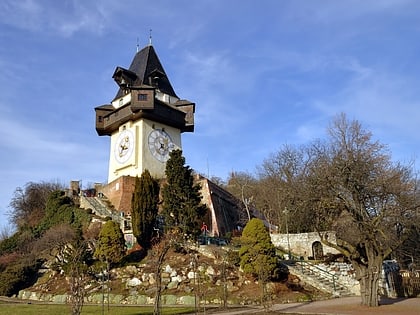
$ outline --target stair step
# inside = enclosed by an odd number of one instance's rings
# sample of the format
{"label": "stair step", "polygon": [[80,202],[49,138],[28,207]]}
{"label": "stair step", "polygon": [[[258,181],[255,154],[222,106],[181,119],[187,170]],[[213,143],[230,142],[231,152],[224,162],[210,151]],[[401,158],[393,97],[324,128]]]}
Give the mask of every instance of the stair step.
{"label": "stair step", "polygon": [[288,262],[286,264],[290,271],[298,276],[302,277],[306,277],[311,279],[312,284],[320,289],[331,293],[335,295],[342,296],[349,296],[353,295],[346,287],[333,280],[334,275],[331,275],[331,277],[325,277],[320,270],[314,270],[305,266],[299,266],[295,263],[291,264],[292,263]]}

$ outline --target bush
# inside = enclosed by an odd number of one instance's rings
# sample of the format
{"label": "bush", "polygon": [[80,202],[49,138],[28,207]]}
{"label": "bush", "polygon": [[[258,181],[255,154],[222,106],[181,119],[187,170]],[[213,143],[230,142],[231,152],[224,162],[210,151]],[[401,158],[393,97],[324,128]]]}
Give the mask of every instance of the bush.
{"label": "bush", "polygon": [[38,274],[37,272],[41,265],[41,261],[37,261],[32,264],[27,264],[19,263],[8,266],[0,275],[0,295],[7,296],[11,296],[17,294],[21,290],[32,285],[36,282]]}
{"label": "bush", "polygon": [[0,255],[2,255],[6,253],[10,253],[16,250],[19,246],[19,235],[20,234],[16,233],[15,234],[7,238],[0,242]]}

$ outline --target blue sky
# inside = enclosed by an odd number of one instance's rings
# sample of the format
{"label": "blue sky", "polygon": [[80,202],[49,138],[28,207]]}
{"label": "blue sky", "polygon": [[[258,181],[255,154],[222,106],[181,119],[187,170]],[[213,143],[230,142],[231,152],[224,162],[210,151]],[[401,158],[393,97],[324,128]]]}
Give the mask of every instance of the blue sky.
{"label": "blue sky", "polygon": [[15,190],[29,182],[53,181],[67,184],[71,180],[81,180],[84,188],[94,183],[107,181],[109,137],[98,137],[94,127],[94,107],[110,102],[118,90],[111,77],[116,66],[128,67],[133,59],[138,41],[141,49],[146,45],[152,28],[153,45],[178,96],[196,102],[195,133],[183,133],[183,149],[187,164],[198,172],[226,179],[230,171],[254,172],[255,167],[284,144],[300,144],[324,137],[327,125],[336,114],[343,112],[350,118],[359,120],[380,141],[388,145],[394,159],[406,163],[419,158],[420,136],[418,129],[420,118],[420,2],[413,0],[365,0],[361,1],[295,0],[191,0],[187,1],[97,0],[1,0],[0,5],[0,123],[2,134],[0,142],[0,227],[6,225],[8,206]]}

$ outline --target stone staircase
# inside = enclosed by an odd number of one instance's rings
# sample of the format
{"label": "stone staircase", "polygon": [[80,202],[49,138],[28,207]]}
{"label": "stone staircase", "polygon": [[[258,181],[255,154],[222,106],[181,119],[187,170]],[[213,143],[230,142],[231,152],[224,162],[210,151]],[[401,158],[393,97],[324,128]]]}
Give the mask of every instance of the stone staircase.
{"label": "stone staircase", "polygon": [[289,260],[284,262],[288,268],[290,273],[297,276],[306,283],[318,289],[332,294],[332,296],[337,297],[351,296],[355,295],[349,288],[348,286],[341,282],[339,280],[338,276],[314,264],[307,261],[299,261]]}
{"label": "stone staircase", "polygon": [[97,197],[91,197],[81,196],[80,199],[80,204],[82,208],[86,209],[90,208],[94,214],[95,214],[103,218],[107,217],[111,217],[113,221],[120,222],[122,218],[109,208],[106,202],[106,199]]}

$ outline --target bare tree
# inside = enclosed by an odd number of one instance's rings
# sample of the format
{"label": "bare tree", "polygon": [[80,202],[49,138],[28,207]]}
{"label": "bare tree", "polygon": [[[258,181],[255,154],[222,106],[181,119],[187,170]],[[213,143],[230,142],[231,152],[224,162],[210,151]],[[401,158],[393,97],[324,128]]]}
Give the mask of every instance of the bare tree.
{"label": "bare tree", "polygon": [[241,220],[245,225],[252,217],[251,213],[251,209],[253,205],[254,197],[254,191],[256,183],[256,179],[249,173],[245,172],[232,172],[228,179],[227,190],[231,193],[242,202],[244,209],[246,217]]}
{"label": "bare tree", "polygon": [[10,225],[4,225],[6,226],[2,226],[2,228],[0,230],[0,242],[11,237],[13,233],[12,228]]}
{"label": "bare tree", "polygon": [[69,278],[69,302],[71,309],[71,315],[80,315],[83,307],[85,294],[85,284],[87,276],[88,268],[86,263],[87,249],[87,245],[85,241],[81,240],[79,241],[67,246],[67,250],[66,255],[64,269]]}
{"label": "bare tree", "polygon": [[56,190],[63,190],[63,185],[56,183],[42,182],[40,183],[28,182],[24,188],[18,187],[15,191],[10,203],[11,212],[9,210],[9,217],[12,223],[16,225],[18,228],[26,226],[32,227],[37,225],[43,218],[45,214],[45,206],[50,193]]}
{"label": "bare tree", "polygon": [[[282,148],[265,160],[262,165],[258,167],[258,191],[256,195],[256,203],[258,209],[267,209],[264,213],[267,217],[271,217],[282,233],[286,232],[286,230],[296,233],[305,232],[312,230],[311,221],[307,217],[311,215],[304,206],[302,189],[304,188],[302,183],[305,178],[311,158],[311,152],[305,147],[296,147],[289,145],[284,145]],[[292,216],[293,220],[288,219]]]}
{"label": "bare tree", "polygon": [[[373,141],[371,133],[363,130],[360,123],[356,121],[349,121],[343,114],[334,120],[329,130],[329,141],[323,145],[318,143],[313,149],[317,158],[313,160],[306,184],[306,199],[313,212],[316,224],[324,243],[339,250],[350,260],[356,272],[356,276],[360,283],[362,304],[369,306],[379,306],[378,288],[383,260],[396,250],[408,236],[409,228],[418,214],[419,204],[417,186],[411,168],[393,162],[385,146],[377,141]],[[324,230],[332,230],[336,231],[337,243],[331,242]]]}
{"label": "bare tree", "polygon": [[44,233],[40,239],[34,240],[32,246],[33,252],[37,255],[46,259],[56,258],[60,261],[65,256],[66,246],[70,243],[74,241],[77,235],[75,229],[68,224],[60,224],[51,228]]}
{"label": "bare tree", "polygon": [[167,232],[165,235],[158,239],[155,239],[151,242],[154,243],[151,249],[151,255],[154,259],[154,263],[156,272],[156,290],[154,308],[153,315],[161,315],[161,297],[163,289],[162,280],[162,269],[167,255],[170,249],[180,242],[180,236],[179,232],[175,229]]}

